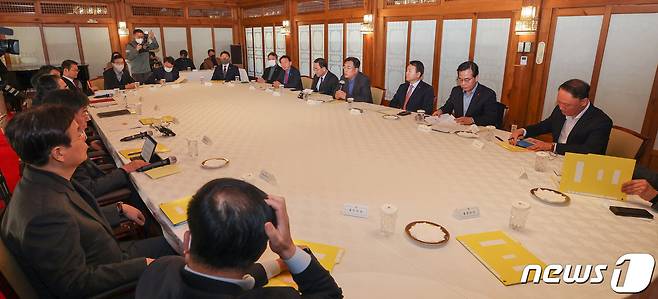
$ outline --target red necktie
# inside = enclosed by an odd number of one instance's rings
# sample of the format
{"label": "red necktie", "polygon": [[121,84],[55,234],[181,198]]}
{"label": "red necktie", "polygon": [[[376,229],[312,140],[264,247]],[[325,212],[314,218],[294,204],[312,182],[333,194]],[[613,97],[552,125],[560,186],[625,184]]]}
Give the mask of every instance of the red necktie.
{"label": "red necktie", "polygon": [[410,84],[408,88],[408,90],[405,97],[405,101],[403,106],[402,108],[403,110],[407,110],[407,105],[409,101],[410,97],[413,92],[414,86]]}
{"label": "red necktie", "polygon": [[287,84],[289,77],[289,70],[285,72],[284,83],[285,84]]}

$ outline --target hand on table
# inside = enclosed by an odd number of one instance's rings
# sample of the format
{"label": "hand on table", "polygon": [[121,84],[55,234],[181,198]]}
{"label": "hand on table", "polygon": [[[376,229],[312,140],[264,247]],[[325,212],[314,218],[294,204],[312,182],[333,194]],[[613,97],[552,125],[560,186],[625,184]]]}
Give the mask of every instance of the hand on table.
{"label": "hand on table", "polygon": [[277,225],[276,227],[270,222],[265,223],[265,231],[269,239],[269,245],[273,252],[277,253],[284,260],[290,259],[295,253],[296,249],[291,237],[289,225],[289,220],[286,209],[285,200],[283,197],[269,195],[265,200],[266,203],[271,206],[274,210],[277,221]]}
{"label": "hand on table", "polygon": [[104,149],[104,148],[101,141],[97,140],[93,140],[95,141],[91,141],[89,145],[93,150],[99,151]]}
{"label": "hand on table", "polygon": [[441,116],[439,115],[443,114],[441,110],[439,109],[433,112],[435,113],[431,114],[434,116]]}
{"label": "hand on table", "polygon": [[471,117],[460,117],[455,119],[455,122],[461,125],[469,125],[474,124],[474,119]]}
{"label": "hand on table", "polygon": [[125,89],[134,89],[136,88],[136,84],[134,83],[129,83],[131,84],[126,84],[125,87]]}
{"label": "hand on table", "polygon": [[139,168],[147,165],[150,164],[142,160],[134,160],[122,166],[122,169],[128,173],[131,173],[137,170]]}
{"label": "hand on table", "polygon": [[522,129],[518,129],[514,131],[512,131],[510,136],[508,140],[510,144],[515,145],[516,145],[521,136],[522,138],[524,134],[524,130]]}
{"label": "hand on table", "polygon": [[149,258],[145,258],[146,262],[146,264],[147,266],[151,264],[154,260],[155,259]]}
{"label": "hand on table", "polygon": [[265,83],[266,81],[262,78],[257,78],[256,82],[257,81],[259,83]]}
{"label": "hand on table", "polygon": [[537,151],[553,151],[553,144],[536,139],[532,138],[526,138],[525,140],[533,144],[527,148],[530,150]]}
{"label": "hand on table", "polygon": [[345,92],[341,90],[337,90],[335,94],[335,98],[338,99],[346,100],[346,96],[347,96],[346,92]]}
{"label": "hand on table", "polygon": [[273,87],[275,88],[279,88],[282,84],[280,82],[276,81],[274,82],[273,83]]}
{"label": "hand on table", "polygon": [[637,195],[644,200],[649,201],[658,196],[658,191],[650,185],[648,181],[644,179],[638,179],[627,182],[622,184],[622,192],[631,195]]}

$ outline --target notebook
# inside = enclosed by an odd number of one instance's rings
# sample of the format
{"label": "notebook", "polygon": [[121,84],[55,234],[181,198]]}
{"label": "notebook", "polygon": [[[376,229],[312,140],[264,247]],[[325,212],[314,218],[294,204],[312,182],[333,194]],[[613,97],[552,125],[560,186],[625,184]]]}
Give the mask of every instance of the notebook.
{"label": "notebook", "polygon": [[187,222],[187,210],[188,204],[192,197],[190,195],[185,197],[160,204],[160,208],[174,226],[182,224]]}
{"label": "notebook", "polygon": [[175,164],[170,164],[172,165],[168,165],[154,168],[150,170],[143,172],[152,179],[157,179],[178,173],[182,170],[180,168],[179,166]]}
{"label": "notebook", "polygon": [[525,266],[533,264],[540,265],[543,270],[547,266],[518,242],[512,239],[502,231],[493,231],[489,232],[479,233],[459,236],[456,239],[467,249],[493,274],[506,286],[517,284],[521,283],[521,279]]}
{"label": "notebook", "polygon": [[[299,246],[304,246],[309,247],[319,262],[327,271],[331,272],[335,265],[339,263],[344,253],[344,249],[339,247],[326,244],[305,241],[303,240],[294,240],[294,243]],[[284,272],[270,279],[266,287],[285,286],[294,287],[292,288],[298,289],[297,285],[294,281],[291,274],[288,272]]]}

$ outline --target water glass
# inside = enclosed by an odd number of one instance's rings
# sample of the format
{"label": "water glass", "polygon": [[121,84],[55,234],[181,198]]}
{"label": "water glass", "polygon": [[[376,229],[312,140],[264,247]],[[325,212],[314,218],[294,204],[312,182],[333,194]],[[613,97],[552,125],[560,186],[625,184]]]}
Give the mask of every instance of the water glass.
{"label": "water glass", "polygon": [[530,210],[531,205],[526,202],[522,201],[518,201],[512,204],[511,212],[509,221],[509,225],[512,229],[516,230],[520,230],[524,229]]}

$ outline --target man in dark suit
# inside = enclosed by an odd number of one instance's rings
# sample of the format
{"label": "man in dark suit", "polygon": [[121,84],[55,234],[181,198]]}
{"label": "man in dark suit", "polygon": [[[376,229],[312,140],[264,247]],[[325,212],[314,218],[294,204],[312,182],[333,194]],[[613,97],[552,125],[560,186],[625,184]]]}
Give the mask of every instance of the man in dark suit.
{"label": "man in dark suit", "polygon": [[282,70],[279,74],[278,78],[273,82],[274,87],[282,86],[285,88],[293,88],[293,90],[302,90],[303,88],[300,72],[296,68],[292,66],[292,62],[289,56],[283,54],[279,60]]}
{"label": "man in dark suit", "polygon": [[175,68],[179,71],[184,71],[188,70],[188,68],[191,70],[195,70],[196,68],[193,62],[189,57],[188,59],[188,54],[187,50],[180,50],[179,54],[180,56],[179,58],[175,60],[174,65]]}
{"label": "man in dark suit", "polygon": [[215,69],[213,73],[212,80],[234,81],[236,76],[239,77],[239,69],[234,65],[230,63],[230,55],[227,51],[223,51],[220,55],[220,63]]}
{"label": "man in dark suit", "polygon": [[[342,298],[342,292],[328,271],[324,269],[310,252],[295,246],[290,233],[289,222],[284,199],[266,194],[261,190],[249,183],[235,179],[223,178],[208,182],[193,196],[188,206],[188,221],[189,231],[184,234],[184,257],[163,258],[153,263],[141,277],[136,290],[136,298],[319,298]],[[253,266],[266,249],[269,240],[270,249],[281,257],[299,287],[299,291],[289,287],[261,287],[266,282],[262,273],[254,275]]]}
{"label": "man in dark suit", "polygon": [[352,98],[357,102],[365,102],[372,103],[371,85],[368,77],[360,72],[360,59],[353,57],[349,57],[345,59],[343,66],[343,75],[340,79],[343,83],[338,85],[337,90],[334,94],[334,98],[344,100],[348,98]]}
{"label": "man in dark suit", "polygon": [[[133,172],[138,168],[149,164],[141,160],[136,160],[124,165],[120,168],[112,170],[108,173],[103,172],[95,163],[87,159],[77,167],[72,177],[88,191],[96,197],[99,197],[115,190],[130,186],[127,174]],[[89,99],[81,93],[68,90],[53,91],[44,98],[42,104],[53,104],[65,106],[75,111],[74,117],[79,127],[84,131],[87,127],[90,119],[88,109]]]}
{"label": "man in dark suit", "polygon": [[467,61],[459,65],[457,71],[458,75],[457,82],[459,85],[454,87],[445,105],[436,111],[433,115],[440,115],[446,113],[453,114],[457,123],[464,125],[468,125],[475,124],[481,126],[496,125],[498,116],[496,95],[494,91],[478,82],[479,70],[478,65],[471,61]]}
{"label": "man in dark suit", "polygon": [[[64,106],[43,105],[17,115],[7,126],[7,137],[19,156],[27,165],[4,215],[0,232],[3,242],[14,256],[30,281],[40,298],[86,298],[135,281],[154,258],[174,253],[162,237],[143,240],[127,244],[119,244],[113,237],[111,225],[123,217],[138,222],[143,221],[143,215],[133,207],[121,204],[99,208],[93,195],[70,178],[77,166],[86,159],[86,136],[74,119],[74,111]],[[114,214],[112,218],[104,217]]]}
{"label": "man in dark suit", "polygon": [[165,57],[162,68],[155,69],[150,77],[147,81],[147,83],[152,84],[160,83],[160,80],[165,80],[165,82],[173,82],[179,78],[179,72],[174,66],[175,61],[173,57],[169,56]]}
{"label": "man in dark suit", "polygon": [[266,62],[266,68],[263,73],[262,77],[257,79],[257,82],[262,83],[267,83],[272,84],[279,76],[282,71],[281,67],[277,63],[278,55],[274,52],[268,53],[268,59]]}
{"label": "man in dark suit", "polygon": [[62,77],[68,88],[72,90],[77,90],[84,93],[88,95],[88,96],[93,94],[92,88],[85,88],[80,81],[77,79],[79,71],[78,62],[71,60],[64,60],[61,65],[62,71]]}
{"label": "man in dark suit", "polygon": [[410,61],[410,62],[406,69],[405,78],[407,82],[400,85],[396,93],[390,103],[390,107],[393,107],[409,111],[414,111],[423,110],[427,113],[431,113],[434,109],[434,90],[432,86],[422,81],[424,70],[424,65],[419,61]]}
{"label": "man in dark suit", "polygon": [[631,195],[637,195],[644,200],[652,203],[652,208],[658,211],[658,173],[640,165],[636,165],[633,176],[633,180],[625,183],[622,186],[622,192]]}
{"label": "man in dark suit", "polygon": [[118,55],[113,58],[112,64],[112,68],[108,69],[103,72],[104,84],[104,89],[109,90],[117,88],[122,89],[134,89],[135,87],[134,80],[127,69],[125,67],[125,61],[123,57]]}
{"label": "man in dark suit", "polygon": [[557,105],[550,116],[537,124],[513,131],[510,137],[510,143],[515,144],[522,137],[532,137],[548,133],[552,133],[553,143],[545,142],[532,138],[528,138],[528,142],[534,144],[528,149],[539,151],[551,151],[562,155],[567,152],[580,153],[591,153],[605,155],[613,123],[611,119],[600,109],[592,105],[588,98],[590,87],[586,82],[578,79],[571,79],[559,86],[557,97]]}
{"label": "man in dark suit", "polygon": [[328,70],[328,66],[326,60],[323,58],[317,58],[314,62],[313,67],[314,75],[312,83],[312,88],[314,92],[318,92],[322,94],[329,95],[333,95],[334,91],[335,91],[338,84],[338,80],[337,76]]}

